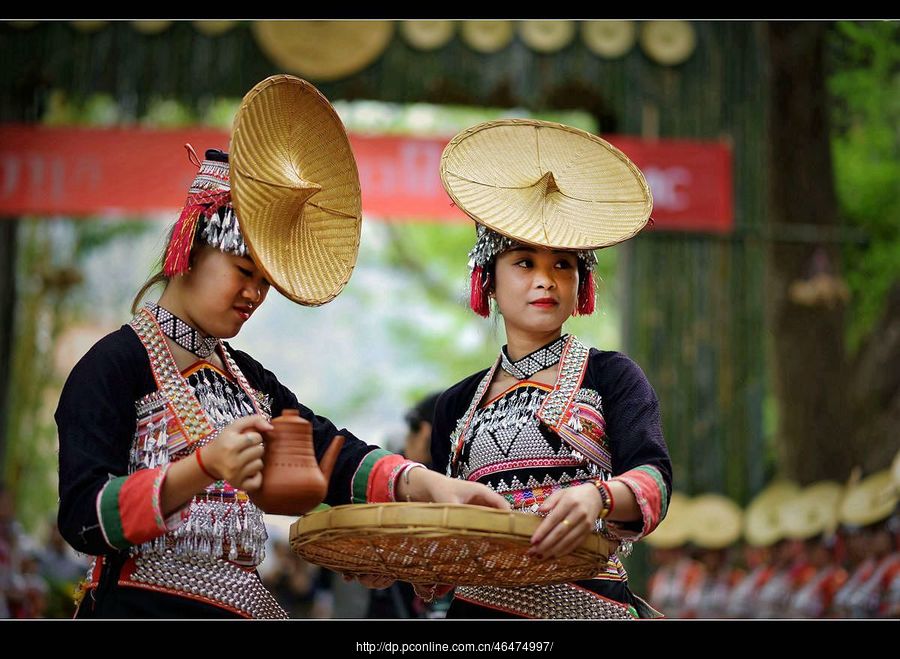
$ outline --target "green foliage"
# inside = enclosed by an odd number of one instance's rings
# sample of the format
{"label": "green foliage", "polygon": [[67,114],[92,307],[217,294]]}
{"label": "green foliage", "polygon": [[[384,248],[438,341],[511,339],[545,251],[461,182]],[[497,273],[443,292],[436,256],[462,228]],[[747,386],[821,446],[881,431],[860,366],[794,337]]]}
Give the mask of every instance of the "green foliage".
{"label": "green foliage", "polygon": [[481,122],[509,118],[533,118],[563,123],[592,132],[597,132],[596,121],[590,113],[578,110],[531,112],[524,108],[490,108],[474,106],[435,105],[424,103],[403,104],[361,100],[348,101],[336,100],[333,105],[349,131],[362,134],[388,135],[451,136],[460,131]]}
{"label": "green foliage", "polygon": [[173,99],[166,99],[156,98],[151,101],[146,114],[141,121],[145,125],[162,128],[177,128],[189,126],[195,123],[193,112],[185,105]]}
{"label": "green foliage", "polygon": [[203,125],[212,126],[226,130],[230,130],[233,123],[234,117],[240,105],[240,99],[226,98],[220,98],[214,100],[209,103],[201,114],[201,122]]}
{"label": "green foliage", "polygon": [[857,347],[880,317],[888,291],[900,278],[900,118],[900,22],[838,23],[830,44],[833,71],[827,84],[834,98],[832,119],[835,129],[832,140],[836,190],[842,214],[850,224],[863,229],[870,239],[864,244],[850,244],[845,249],[845,271],[853,296],[848,333],[851,347]]}

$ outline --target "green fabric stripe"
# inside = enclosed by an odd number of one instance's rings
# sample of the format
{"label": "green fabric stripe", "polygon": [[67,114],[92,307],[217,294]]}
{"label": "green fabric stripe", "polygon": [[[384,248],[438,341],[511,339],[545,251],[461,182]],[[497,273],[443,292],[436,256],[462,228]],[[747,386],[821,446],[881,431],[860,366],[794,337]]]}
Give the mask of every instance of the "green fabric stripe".
{"label": "green fabric stripe", "polygon": [[366,493],[369,477],[374,466],[379,460],[387,456],[394,455],[390,452],[383,449],[376,449],[369,453],[360,464],[353,478],[351,486],[352,492],[352,503],[367,503]]}
{"label": "green fabric stripe", "polygon": [[659,523],[665,518],[667,512],[668,504],[667,489],[664,481],[659,471],[654,467],[650,465],[643,465],[635,469],[637,471],[641,471],[651,476],[656,483],[661,494],[661,509]]}
{"label": "green fabric stripe", "polygon": [[109,543],[117,549],[125,549],[131,546],[130,542],[125,538],[119,505],[119,493],[128,477],[118,477],[110,481],[103,490],[100,503],[100,521]]}

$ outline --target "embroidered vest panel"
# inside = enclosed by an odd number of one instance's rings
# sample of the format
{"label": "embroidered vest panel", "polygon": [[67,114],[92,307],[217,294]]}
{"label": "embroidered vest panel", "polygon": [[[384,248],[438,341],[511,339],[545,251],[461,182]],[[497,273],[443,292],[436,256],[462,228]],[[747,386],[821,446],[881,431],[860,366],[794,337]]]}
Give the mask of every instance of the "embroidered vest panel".
{"label": "embroidered vest panel", "polygon": [[[153,468],[183,459],[214,439],[221,430],[237,418],[258,413],[271,417],[271,406],[267,396],[251,388],[233,359],[220,344],[218,351],[229,372],[225,374],[208,363],[189,370],[186,377],[179,371],[162,333],[151,314],[143,309],[130,323],[146,348],[158,389],[136,402],[137,426],[130,453],[129,474],[144,468]],[[132,549],[132,554],[165,553],[207,559],[223,559],[245,566],[256,566],[264,560],[266,535],[262,512],[249,499],[246,493],[233,487],[225,481],[217,481],[195,496],[179,514],[184,521],[175,530]]]}

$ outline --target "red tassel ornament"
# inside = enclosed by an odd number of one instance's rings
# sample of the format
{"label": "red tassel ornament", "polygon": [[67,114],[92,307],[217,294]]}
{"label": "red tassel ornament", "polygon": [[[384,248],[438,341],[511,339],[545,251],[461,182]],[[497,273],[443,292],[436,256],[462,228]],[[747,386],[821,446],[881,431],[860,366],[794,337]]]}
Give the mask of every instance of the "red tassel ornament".
{"label": "red tassel ornament", "polygon": [[589,272],[584,278],[579,286],[577,306],[576,311],[574,315],[589,315],[593,313],[595,309],[595,289],[593,277]]}
{"label": "red tassel ornament", "polygon": [[205,191],[189,195],[186,203],[177,221],[173,231],[171,240],[167,248],[163,266],[163,273],[170,278],[188,271],[190,264],[190,254],[201,214],[209,217],[213,213],[217,212],[219,207],[227,205],[231,201],[230,191],[210,192]]}
{"label": "red tassel ornament", "polygon": [[483,279],[484,272],[482,266],[476,266],[473,270],[470,281],[470,308],[477,314],[483,317],[489,317],[489,297],[486,290],[486,283]]}

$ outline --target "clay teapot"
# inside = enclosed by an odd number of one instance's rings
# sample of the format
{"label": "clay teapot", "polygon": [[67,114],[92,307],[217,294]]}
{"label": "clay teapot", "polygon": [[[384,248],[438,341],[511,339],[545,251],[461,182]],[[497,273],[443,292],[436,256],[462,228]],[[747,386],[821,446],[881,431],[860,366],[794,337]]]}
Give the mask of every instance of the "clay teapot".
{"label": "clay teapot", "polygon": [[297,516],[307,512],[322,502],[326,494],[328,482],[338,454],[344,442],[344,436],[335,436],[322,459],[321,466],[317,463],[314,450],[311,423],[301,417],[297,409],[284,409],[281,416],[271,420],[274,430],[263,433],[265,450],[262,484],[261,489],[248,494],[254,504],[267,513]]}

